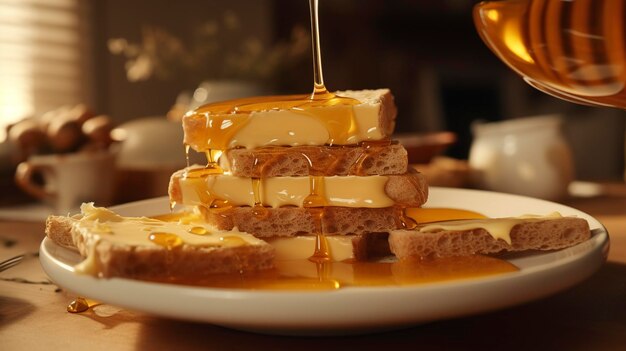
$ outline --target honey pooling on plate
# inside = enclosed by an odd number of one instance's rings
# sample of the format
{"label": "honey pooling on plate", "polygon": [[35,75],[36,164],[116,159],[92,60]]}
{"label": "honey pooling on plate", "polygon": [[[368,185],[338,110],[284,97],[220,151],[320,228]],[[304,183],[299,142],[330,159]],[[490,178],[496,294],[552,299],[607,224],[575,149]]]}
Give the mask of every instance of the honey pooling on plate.
{"label": "honey pooling on plate", "polygon": [[398,262],[349,261],[316,263],[309,260],[286,260],[278,261],[274,269],[251,272],[244,272],[237,274],[220,274],[198,279],[181,278],[175,277],[163,280],[154,280],[168,283],[206,287],[278,291],[334,290],[347,287],[362,287],[385,286],[391,287],[427,284],[444,281],[470,279],[514,272],[519,269],[505,260],[491,257],[477,255],[471,256],[452,257],[427,260],[410,260]]}

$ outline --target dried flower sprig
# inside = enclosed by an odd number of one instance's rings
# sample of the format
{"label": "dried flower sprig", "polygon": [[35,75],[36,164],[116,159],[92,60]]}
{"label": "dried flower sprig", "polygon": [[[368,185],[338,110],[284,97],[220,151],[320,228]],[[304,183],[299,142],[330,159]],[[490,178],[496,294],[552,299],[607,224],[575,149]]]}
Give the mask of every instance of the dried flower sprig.
{"label": "dried flower sprig", "polygon": [[108,40],[108,48],[112,54],[124,56],[127,79],[132,82],[143,81],[153,78],[165,80],[183,76],[193,84],[210,79],[231,79],[255,81],[263,81],[270,80],[278,74],[280,69],[289,63],[293,63],[305,56],[310,48],[310,35],[303,27],[294,27],[289,41],[267,45],[257,37],[244,37],[238,16],[231,12],[226,12],[217,20],[207,21],[196,29],[191,39],[191,44],[186,45],[184,41],[161,28],[152,26],[144,26],[140,43],[132,43],[122,37]]}

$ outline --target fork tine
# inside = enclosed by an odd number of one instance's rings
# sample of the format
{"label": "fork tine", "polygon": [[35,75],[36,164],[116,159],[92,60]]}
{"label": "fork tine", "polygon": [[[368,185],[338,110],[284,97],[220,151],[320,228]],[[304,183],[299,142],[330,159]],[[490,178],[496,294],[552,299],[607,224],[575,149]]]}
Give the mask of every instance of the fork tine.
{"label": "fork tine", "polygon": [[25,255],[22,254],[11,258],[6,260],[2,262],[0,262],[0,272],[10,268],[18,264],[24,259]]}

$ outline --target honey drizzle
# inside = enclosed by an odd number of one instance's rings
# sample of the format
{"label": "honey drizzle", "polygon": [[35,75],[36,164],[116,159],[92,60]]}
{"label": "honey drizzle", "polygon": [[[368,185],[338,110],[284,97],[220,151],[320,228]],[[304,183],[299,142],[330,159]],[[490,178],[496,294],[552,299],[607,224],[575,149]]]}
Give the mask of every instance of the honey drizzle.
{"label": "honey drizzle", "polygon": [[[308,259],[317,265],[318,278],[323,281],[328,275],[329,266],[325,264],[331,261],[331,258],[328,243],[324,232],[323,223],[326,202],[324,195],[324,177],[317,175],[309,175],[310,188],[310,192],[303,202],[303,207],[308,208],[314,222],[315,228],[316,240],[314,254]],[[310,99],[317,100],[335,96],[327,91],[324,83],[320,45],[318,5],[318,0],[309,0],[310,10],[313,60],[314,80],[314,89]],[[356,125],[353,112],[351,110],[350,119],[350,126],[346,134],[356,131]],[[313,166],[311,160],[307,157],[309,164],[309,174],[311,174]],[[333,136],[333,132],[330,144],[331,146],[339,136]],[[341,121],[334,120],[341,126],[345,126]]]}
{"label": "honey drizzle", "polygon": [[261,178],[256,177],[252,177],[251,179],[253,195],[254,200],[253,213],[256,217],[261,219],[269,216],[269,210],[263,206],[260,193],[261,191],[260,187],[261,185]]}
{"label": "honey drizzle", "polygon": [[316,236],[315,250],[313,254],[309,259],[313,262],[318,263],[325,263],[331,261],[330,253],[324,230],[323,221],[326,203],[324,189],[324,177],[311,175],[309,178],[310,189],[309,194],[303,201],[303,207],[307,209],[310,214],[314,224],[314,233]]}
{"label": "honey drizzle", "polygon": [[191,146],[187,144],[184,144],[185,151],[186,167],[189,168],[190,166],[190,159],[189,154]]}
{"label": "honey drizzle", "polygon": [[412,229],[416,228],[418,224],[416,220],[411,217],[407,215],[407,209],[405,206],[395,205],[394,208],[394,219],[396,226],[396,228],[401,229]]}
{"label": "honey drizzle", "polygon": [[312,99],[316,99],[316,97],[324,97],[330,94],[327,90],[324,83],[322,65],[321,50],[320,46],[319,23],[318,0],[309,0],[312,43],[314,88],[312,95]]}
{"label": "honey drizzle", "polygon": [[361,152],[354,163],[350,169],[349,174],[360,175],[364,175],[364,163],[369,159],[374,159],[377,155],[383,151],[382,147],[390,146],[392,143],[392,139],[386,138],[388,139],[384,139],[376,141],[364,141],[359,144]]}

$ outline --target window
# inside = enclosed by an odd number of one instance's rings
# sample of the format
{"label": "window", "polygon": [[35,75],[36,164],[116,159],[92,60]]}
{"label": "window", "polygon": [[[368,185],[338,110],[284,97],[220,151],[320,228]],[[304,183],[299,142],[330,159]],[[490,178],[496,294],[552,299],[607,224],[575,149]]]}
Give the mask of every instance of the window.
{"label": "window", "polygon": [[87,18],[90,2],[77,0],[0,0],[0,140],[4,140],[4,133],[7,125],[25,117],[34,116],[66,104],[91,103],[89,29]]}

